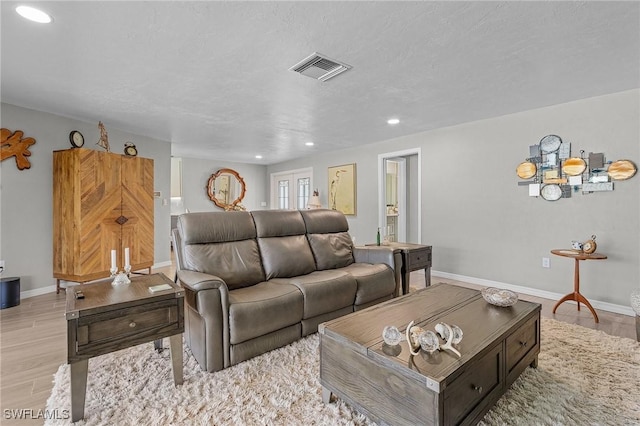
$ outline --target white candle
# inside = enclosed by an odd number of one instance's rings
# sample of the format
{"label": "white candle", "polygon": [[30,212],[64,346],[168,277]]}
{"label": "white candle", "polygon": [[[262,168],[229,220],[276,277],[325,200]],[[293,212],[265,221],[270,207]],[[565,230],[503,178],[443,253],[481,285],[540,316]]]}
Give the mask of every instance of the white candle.
{"label": "white candle", "polygon": [[130,266],[130,254],[129,249],[127,246],[125,249],[125,268],[131,267]]}
{"label": "white candle", "polygon": [[116,262],[116,250],[111,250],[111,269],[117,269]]}

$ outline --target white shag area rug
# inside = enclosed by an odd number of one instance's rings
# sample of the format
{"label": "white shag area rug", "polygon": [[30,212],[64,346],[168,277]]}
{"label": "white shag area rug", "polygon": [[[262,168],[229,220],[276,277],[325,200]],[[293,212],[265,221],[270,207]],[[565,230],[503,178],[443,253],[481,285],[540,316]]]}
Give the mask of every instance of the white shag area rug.
{"label": "white shag area rug", "polygon": [[[176,388],[173,383],[168,349],[158,354],[151,343],[90,359],[84,421],[76,424],[97,425],[368,425],[373,423],[340,400],[327,405],[322,403],[319,376],[319,347],[317,334],[214,374],[201,371],[189,350],[185,348],[184,384]],[[527,369],[483,419],[482,425],[640,425],[640,344],[630,339],[614,337],[598,331],[543,318],[541,330],[541,350],[538,369]],[[70,410],[69,365],[63,364],[54,376],[54,386],[46,408],[50,410]],[[48,420],[46,424],[70,424],[70,420]]]}

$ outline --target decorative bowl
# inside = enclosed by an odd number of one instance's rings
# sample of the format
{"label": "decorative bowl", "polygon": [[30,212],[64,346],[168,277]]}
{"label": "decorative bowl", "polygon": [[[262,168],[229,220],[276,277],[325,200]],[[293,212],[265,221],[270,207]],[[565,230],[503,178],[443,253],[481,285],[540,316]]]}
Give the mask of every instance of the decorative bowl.
{"label": "decorative bowl", "polygon": [[481,290],[481,293],[484,299],[489,303],[496,306],[504,307],[513,306],[518,300],[518,295],[514,292],[509,290],[490,287],[488,287]]}

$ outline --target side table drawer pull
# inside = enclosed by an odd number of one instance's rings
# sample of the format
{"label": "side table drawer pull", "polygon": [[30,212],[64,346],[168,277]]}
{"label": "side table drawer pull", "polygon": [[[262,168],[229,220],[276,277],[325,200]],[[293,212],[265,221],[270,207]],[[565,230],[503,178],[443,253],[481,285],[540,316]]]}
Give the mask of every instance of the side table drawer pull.
{"label": "side table drawer pull", "polygon": [[474,390],[478,392],[478,393],[482,393],[483,388],[481,387],[483,386],[478,386],[472,385],[473,389]]}
{"label": "side table drawer pull", "polygon": [[526,347],[527,346],[527,342],[525,341],[520,341],[520,345],[523,347]]}
{"label": "side table drawer pull", "polygon": [[129,325],[130,328],[135,328],[136,326],[136,324],[133,320]]}

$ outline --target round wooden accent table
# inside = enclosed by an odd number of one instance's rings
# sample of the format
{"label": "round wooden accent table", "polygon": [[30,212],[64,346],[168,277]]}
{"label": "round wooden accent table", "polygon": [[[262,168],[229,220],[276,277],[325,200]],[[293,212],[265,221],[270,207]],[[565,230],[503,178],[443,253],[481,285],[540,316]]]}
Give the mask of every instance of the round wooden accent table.
{"label": "round wooden accent table", "polygon": [[602,254],[596,253],[587,254],[583,252],[578,252],[574,250],[566,249],[552,249],[551,253],[558,256],[573,258],[575,260],[574,275],[574,291],[566,295],[557,302],[553,309],[554,314],[559,306],[566,301],[576,301],[578,311],[580,311],[580,303],[582,302],[591,312],[597,324],[599,320],[596,312],[587,299],[579,292],[579,262],[582,260],[602,260],[607,259],[607,256]]}

